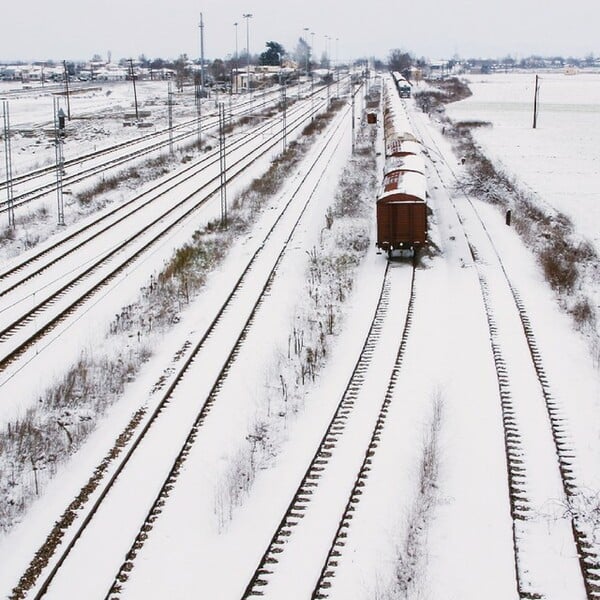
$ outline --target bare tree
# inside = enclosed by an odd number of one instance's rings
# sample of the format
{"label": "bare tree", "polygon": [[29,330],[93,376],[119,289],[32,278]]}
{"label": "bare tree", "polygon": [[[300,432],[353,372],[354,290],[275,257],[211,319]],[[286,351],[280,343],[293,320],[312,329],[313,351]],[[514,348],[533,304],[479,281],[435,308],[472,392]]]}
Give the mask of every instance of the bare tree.
{"label": "bare tree", "polygon": [[410,69],[414,62],[413,57],[408,53],[398,49],[393,49],[390,53],[388,60],[388,65],[391,71],[399,71],[402,75],[408,79],[408,75],[410,74]]}

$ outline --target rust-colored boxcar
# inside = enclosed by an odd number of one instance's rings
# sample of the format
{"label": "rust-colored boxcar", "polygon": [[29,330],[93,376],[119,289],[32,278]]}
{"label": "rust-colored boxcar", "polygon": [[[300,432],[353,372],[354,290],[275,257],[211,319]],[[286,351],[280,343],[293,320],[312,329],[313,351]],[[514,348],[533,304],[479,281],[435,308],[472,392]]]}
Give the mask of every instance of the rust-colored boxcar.
{"label": "rust-colored boxcar", "polygon": [[414,249],[426,243],[427,231],[426,180],[422,173],[401,170],[387,173],[384,179],[382,191],[377,201],[377,246],[391,255],[392,250],[407,249]]}

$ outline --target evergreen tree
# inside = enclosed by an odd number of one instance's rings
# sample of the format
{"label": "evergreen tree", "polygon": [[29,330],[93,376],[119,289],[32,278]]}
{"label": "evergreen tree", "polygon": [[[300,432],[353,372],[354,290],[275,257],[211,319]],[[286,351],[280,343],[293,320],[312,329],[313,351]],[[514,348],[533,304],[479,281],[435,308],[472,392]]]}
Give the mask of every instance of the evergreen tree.
{"label": "evergreen tree", "polygon": [[285,51],[284,47],[280,44],[274,41],[270,41],[266,43],[267,50],[260,55],[259,60],[259,65],[268,65],[275,66],[280,65],[281,61],[285,55]]}

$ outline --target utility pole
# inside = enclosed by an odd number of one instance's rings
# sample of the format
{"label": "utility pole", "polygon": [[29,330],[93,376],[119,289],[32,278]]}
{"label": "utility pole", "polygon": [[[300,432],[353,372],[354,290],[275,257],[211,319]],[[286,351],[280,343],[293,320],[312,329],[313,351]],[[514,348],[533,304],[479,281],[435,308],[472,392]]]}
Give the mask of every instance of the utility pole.
{"label": "utility pole", "polygon": [[64,71],[65,85],[66,90],[67,110],[67,117],[70,122],[71,118],[70,104],[69,87],[69,75],[65,59],[63,62]]}
{"label": "utility pole", "polygon": [[13,197],[12,164],[12,157],[10,135],[9,107],[8,100],[3,100],[3,114],[5,158],[6,178],[7,200],[9,227],[14,229],[15,225]]}
{"label": "utility pole", "polygon": [[533,128],[535,129],[537,125],[538,98],[539,94],[539,77],[540,76],[536,75],[535,84],[534,98],[533,119]]}
{"label": "utility pole", "polygon": [[287,143],[286,137],[287,135],[287,85],[285,81],[282,87],[282,133],[283,147],[283,151],[285,154]]}
{"label": "utility pole", "polygon": [[139,117],[138,104],[136,88],[134,68],[133,65],[133,60],[129,58],[130,68],[130,73],[133,85],[134,97],[135,107],[136,121],[139,121]]}
{"label": "utility pole", "polygon": [[352,82],[351,87],[352,109],[352,154],[354,154],[355,148],[355,96],[356,92],[354,90],[354,85]]}
{"label": "utility pole", "polygon": [[172,83],[170,80],[168,83],[168,117],[169,139],[169,150],[172,155],[173,152],[173,125],[172,112],[173,100]]}
{"label": "utility pole", "polygon": [[204,57],[203,34],[204,25],[203,22],[203,14],[200,12],[200,22],[199,26],[200,30],[200,87],[197,96],[198,130],[197,137],[198,135],[198,148],[201,149],[202,135],[202,127],[201,123],[202,115],[202,98],[204,91]]}
{"label": "utility pole", "polygon": [[63,185],[64,155],[63,155],[64,119],[64,112],[59,105],[59,98],[53,98],[54,120],[55,146],[56,168],[57,211],[57,217],[58,225],[65,225],[64,216]]}
{"label": "utility pole", "polygon": [[219,103],[219,152],[220,174],[220,186],[221,208],[221,223],[222,227],[227,227],[227,200],[226,189],[227,185],[226,162],[226,141],[225,118],[225,108],[224,103]]}

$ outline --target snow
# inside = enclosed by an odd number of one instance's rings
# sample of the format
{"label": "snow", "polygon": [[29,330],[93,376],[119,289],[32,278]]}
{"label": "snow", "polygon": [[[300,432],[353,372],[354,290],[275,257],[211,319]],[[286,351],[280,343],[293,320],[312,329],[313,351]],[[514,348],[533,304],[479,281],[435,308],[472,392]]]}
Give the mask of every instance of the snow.
{"label": "snow", "polygon": [[[70,94],[71,121],[67,121],[66,129],[65,158],[72,158],[72,151],[83,154],[113,143],[115,139],[125,140],[140,136],[140,131],[135,127],[123,127],[124,114],[135,109],[133,90],[130,82],[100,82],[91,89]],[[54,150],[53,137],[48,137],[53,131],[53,100],[57,97],[40,86],[35,90],[29,90],[19,97],[9,97],[10,125],[14,137],[12,142],[13,176],[54,161]],[[154,128],[167,128],[167,103],[168,81],[145,82],[136,83],[139,109],[152,112],[151,118]],[[193,117],[194,106],[188,99],[188,94],[176,94],[173,111],[174,124]],[[13,82],[0,82],[0,97],[15,86]],[[62,108],[67,112],[66,97],[58,96]]]}
{"label": "snow", "polygon": [[[569,529],[544,407],[512,299],[504,283],[494,247],[527,309],[554,395],[565,419],[566,438],[573,450],[577,483],[589,495],[600,491],[599,421],[600,379],[594,356],[559,306],[530,254],[496,209],[474,199],[472,207],[453,185],[457,160],[435,124],[408,102],[409,112],[426,137],[425,146],[437,145],[426,168],[432,212],[430,234],[440,253],[424,259],[416,277],[417,301],[404,359],[384,431],[329,591],[331,599],[387,598],[408,534],[419,486],[419,463],[437,400],[441,406],[437,475],[431,503],[416,550],[417,576],[403,598],[518,598],[500,397],[478,277],[486,277],[520,423],[523,427],[529,479],[527,490],[534,517],[516,526],[530,571],[522,575],[526,588],[555,600],[585,598]],[[292,239],[267,298],[262,304],[236,362],[187,459],[181,473],[124,586],[123,598],[186,597],[239,598],[253,573],[335,409],[362,346],[377,299],[386,258],[372,248],[360,266],[343,322],[322,373],[304,389],[303,403],[292,417],[271,413],[271,397],[279,393],[276,349],[285,348],[305,282],[308,257],[322,235],[324,216],[351,148],[348,118],[342,144],[329,155],[329,168]],[[572,216],[577,232],[600,245],[597,202],[600,76],[542,76],[540,129],[530,130],[531,75],[473,76],[474,97],[448,109],[454,118],[492,120],[494,127],[476,130],[477,141],[539,198]],[[222,341],[251,312],[251,300],[267,273],[259,260],[253,273],[162,415],[159,424],[122,475],[48,596],[58,598],[100,597],[106,593],[161,484],[230,347]],[[144,405],[150,415],[158,398],[148,390],[175,363],[173,356],[187,340],[200,337],[276,215],[275,208],[265,211],[250,235],[230,249],[228,257],[178,323],[161,341],[154,356],[78,454],[62,468],[20,525],[0,538],[0,590],[8,594],[52,523],[83,484],[135,410]],[[267,592],[271,598],[307,598],[316,582],[360,464],[388,379],[402,331],[409,265],[392,264],[396,292],[351,428],[345,433],[298,534],[289,542]],[[133,299],[148,277],[199,224],[186,221],[170,239],[162,242],[143,264],[113,283],[70,327],[69,344],[59,337],[44,352],[3,381],[0,414],[2,423],[36,398],[42,386],[100,338],[111,315]],[[268,418],[278,436],[273,455],[261,468],[242,503],[227,505],[235,466],[248,443],[246,435]],[[217,200],[201,214],[204,221],[218,213]],[[297,177],[291,178],[271,207],[291,189]],[[99,255],[127,233],[122,231],[95,255]],[[468,242],[477,247],[480,259],[475,265]],[[306,197],[297,197],[293,207],[297,216]],[[92,259],[90,255],[70,266],[74,270]],[[101,106],[100,96],[90,100],[90,107]],[[35,368],[49,377],[32,378]],[[250,174],[235,185],[249,184]]]}
{"label": "snow", "polygon": [[425,162],[422,155],[406,155],[408,156],[395,157],[397,156],[391,157],[386,160],[385,173],[389,173],[396,170],[412,171],[425,174]]}
{"label": "snow", "polygon": [[[547,74],[541,75],[540,108],[537,130],[531,129],[531,116],[534,80],[532,75],[518,74],[468,77],[474,96],[448,107],[449,115],[456,119],[483,119],[493,122],[493,128],[479,128],[474,130],[475,137],[488,153],[502,163],[510,175],[533,192],[540,204],[547,203],[557,210],[564,212],[573,220],[575,235],[587,238],[600,250],[598,199],[600,179],[600,160],[597,149],[600,138],[600,74],[580,73],[574,76]],[[518,252],[520,244],[515,232],[504,226],[502,216],[489,206],[481,205],[478,209],[484,217],[493,239],[503,256],[531,318],[537,341],[543,351],[543,357],[554,393],[565,401],[562,407],[565,412],[569,442],[576,447],[576,453],[579,458],[577,471],[583,489],[590,493],[599,489],[598,472],[598,441],[600,432],[592,415],[597,414],[600,391],[597,350],[590,349],[585,340],[573,335],[569,316],[556,310],[552,296],[548,294],[539,269],[529,255]],[[600,291],[597,277],[584,283],[584,288],[594,299]]]}
{"label": "snow", "polygon": [[499,162],[525,186],[534,192],[541,203],[547,203],[573,220],[577,231],[595,244],[596,250],[600,251],[600,190],[600,156],[597,151],[600,137],[600,74],[582,72],[573,76],[550,73],[540,75],[539,108],[536,130],[532,128],[535,74],[498,74],[466,77],[474,96],[447,107],[448,116],[456,120],[481,120],[491,122],[493,126],[477,128],[474,132],[475,138],[490,157]]}
{"label": "snow", "polygon": [[387,173],[384,180],[384,187],[378,201],[390,201],[392,202],[405,200],[410,201],[421,202],[425,201],[426,196],[427,182],[425,176],[421,173],[410,171],[393,171]]}

